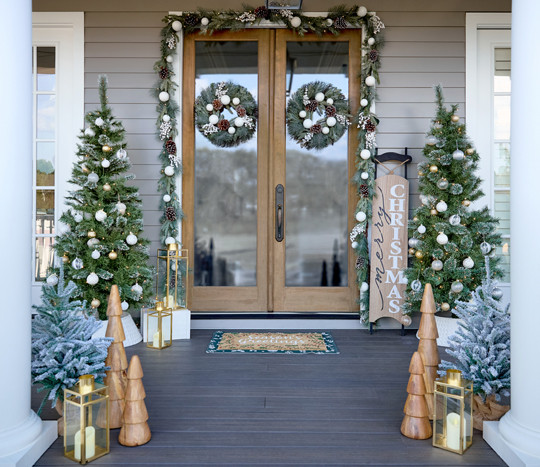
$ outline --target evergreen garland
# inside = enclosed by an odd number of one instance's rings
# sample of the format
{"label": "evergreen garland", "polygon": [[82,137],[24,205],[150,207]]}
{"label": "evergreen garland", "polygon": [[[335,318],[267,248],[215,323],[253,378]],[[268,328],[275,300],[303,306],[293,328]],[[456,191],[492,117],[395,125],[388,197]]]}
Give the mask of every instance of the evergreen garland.
{"label": "evergreen garland", "polygon": [[[338,36],[344,28],[363,28],[361,79],[361,99],[358,117],[358,145],[356,153],[356,172],[352,178],[360,198],[355,209],[355,217],[361,212],[366,214],[366,219],[357,224],[351,235],[351,242],[356,255],[365,259],[365,267],[357,270],[357,283],[362,292],[366,291],[369,272],[369,250],[367,236],[367,226],[371,219],[371,205],[375,187],[373,155],[375,155],[377,118],[371,110],[376,98],[375,84],[379,83],[378,71],[381,65],[381,51],[384,44],[382,30],[386,27],[378,16],[364,7],[340,5],[330,9],[326,17],[304,15],[301,10],[275,9],[269,10],[263,6],[255,8],[246,5],[242,11],[230,10],[210,10],[200,9],[180,15],[168,15],[163,18],[165,25],[161,32],[160,58],[155,62],[154,69],[159,79],[153,91],[158,102],[156,125],[159,139],[170,138],[174,140],[178,134],[178,106],[172,98],[177,88],[171,66],[177,46],[180,33],[212,34],[222,30],[236,31],[258,26],[264,21],[266,26],[273,23],[277,26],[284,26],[302,36],[307,33],[313,33],[319,36],[329,33]],[[180,156],[176,156],[174,167],[169,168],[171,161],[164,145],[160,155],[163,175],[158,183],[158,189],[164,195],[160,207],[163,211],[168,207],[173,207],[177,212],[177,218],[181,220],[184,216],[177,196],[175,177],[164,175],[165,168],[170,173],[181,172]],[[161,238],[163,244],[178,237],[177,221],[172,222],[162,215]],[[369,294],[362,293],[360,299],[360,318],[365,325],[369,320]],[[371,123],[368,127],[363,123],[367,117]],[[361,178],[366,173],[368,178]]]}

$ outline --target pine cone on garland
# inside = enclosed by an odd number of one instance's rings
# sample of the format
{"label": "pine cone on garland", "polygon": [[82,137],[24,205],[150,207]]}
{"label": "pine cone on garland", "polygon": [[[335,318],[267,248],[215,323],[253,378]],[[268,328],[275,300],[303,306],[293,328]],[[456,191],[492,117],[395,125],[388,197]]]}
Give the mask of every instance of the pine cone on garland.
{"label": "pine cone on garland", "polygon": [[186,26],[191,27],[195,27],[198,23],[199,21],[197,16],[192,14],[189,14],[185,16],[184,22]]}
{"label": "pine cone on garland", "polygon": [[162,79],[166,79],[168,78],[170,74],[168,69],[165,67],[161,67],[159,73],[160,78]]}
{"label": "pine cone on garland", "polygon": [[218,129],[222,131],[226,131],[228,130],[230,126],[230,122],[228,120],[224,119],[221,119],[217,124]]}
{"label": "pine cone on garland", "polygon": [[214,99],[212,103],[214,110],[219,111],[223,108],[223,104],[220,99]]}
{"label": "pine cone on garland", "polygon": [[371,49],[368,55],[369,59],[371,62],[375,62],[377,61],[379,57],[379,53],[377,50],[373,49],[372,51]]}
{"label": "pine cone on garland", "polygon": [[172,207],[170,206],[165,209],[165,216],[168,221],[175,221],[177,218],[175,209]]}
{"label": "pine cone on garland", "polygon": [[360,184],[359,190],[360,196],[363,198],[367,198],[369,195],[369,189],[367,185],[363,184],[361,186]]}
{"label": "pine cone on garland", "polygon": [[364,268],[366,263],[366,259],[363,257],[359,256],[356,261],[355,266],[357,270],[363,269]]}
{"label": "pine cone on garland", "polygon": [[342,16],[338,16],[334,21],[334,27],[337,29],[343,29],[347,28],[347,23],[344,17]]}
{"label": "pine cone on garland", "polygon": [[177,151],[177,148],[175,143],[172,139],[168,139],[165,145],[165,146],[168,153],[169,154],[175,155]]}
{"label": "pine cone on garland", "polygon": [[368,132],[374,132],[376,129],[376,125],[370,120],[368,120],[364,126],[365,130]]}
{"label": "pine cone on garland", "polygon": [[244,117],[248,114],[247,113],[246,109],[242,106],[237,106],[236,109],[237,115],[240,117]]}
{"label": "pine cone on garland", "polygon": [[322,132],[322,126],[319,124],[313,124],[311,128],[311,132],[314,134],[318,134]]}
{"label": "pine cone on garland", "polygon": [[336,110],[335,106],[331,105],[328,105],[325,110],[326,110],[326,116],[329,117],[334,117],[336,114]]}
{"label": "pine cone on garland", "polygon": [[316,111],[318,107],[319,103],[316,100],[312,99],[306,106],[306,110],[312,112]]}
{"label": "pine cone on garland", "polygon": [[255,16],[258,18],[264,19],[268,19],[270,15],[270,13],[268,9],[264,6],[259,6],[261,7],[257,7],[254,11]]}

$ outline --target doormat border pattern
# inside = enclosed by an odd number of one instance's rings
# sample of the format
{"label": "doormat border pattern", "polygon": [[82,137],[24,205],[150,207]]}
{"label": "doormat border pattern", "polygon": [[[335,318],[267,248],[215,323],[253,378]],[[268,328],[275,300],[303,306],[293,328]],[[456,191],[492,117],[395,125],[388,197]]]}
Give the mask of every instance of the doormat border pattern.
{"label": "doormat border pattern", "polygon": [[[269,332],[262,331],[264,332],[255,331],[251,332],[247,331],[215,331],[205,353],[246,353],[299,354],[338,354],[340,353],[332,336],[329,332],[314,331],[306,332],[279,332],[275,331]],[[233,334],[245,333],[260,334],[320,334],[323,338],[326,350],[289,350],[255,349],[219,349],[219,345],[223,337],[223,335],[228,333]]]}

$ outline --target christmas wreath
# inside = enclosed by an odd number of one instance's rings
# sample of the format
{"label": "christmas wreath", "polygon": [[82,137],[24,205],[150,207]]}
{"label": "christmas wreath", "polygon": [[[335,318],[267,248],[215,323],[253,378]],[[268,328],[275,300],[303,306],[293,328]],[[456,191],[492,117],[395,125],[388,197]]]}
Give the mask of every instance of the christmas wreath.
{"label": "christmas wreath", "polygon": [[350,123],[348,118],[349,112],[348,102],[341,90],[325,82],[315,81],[300,87],[291,97],[287,106],[286,118],[289,135],[305,149],[322,149],[336,142],[342,137]]}
{"label": "christmas wreath", "polygon": [[[251,139],[255,133],[257,114],[257,103],[249,91],[243,86],[230,82],[213,83],[203,90],[195,102],[195,122],[198,129],[212,144],[224,148],[236,146]],[[233,115],[228,120],[224,115],[225,109]]]}

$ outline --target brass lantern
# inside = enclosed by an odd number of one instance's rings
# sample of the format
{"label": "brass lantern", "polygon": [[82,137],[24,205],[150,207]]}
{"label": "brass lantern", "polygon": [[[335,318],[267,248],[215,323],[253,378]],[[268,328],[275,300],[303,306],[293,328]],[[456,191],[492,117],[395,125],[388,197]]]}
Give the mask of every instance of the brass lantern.
{"label": "brass lantern", "polygon": [[472,445],[473,425],[472,411],[473,385],[471,381],[463,379],[460,370],[447,370],[447,374],[443,377],[436,380],[434,386],[434,407],[433,446],[462,454]]}
{"label": "brass lantern", "polygon": [[172,311],[169,309],[165,309],[162,301],[157,301],[154,309],[150,309],[147,314],[146,330],[147,334],[147,347],[158,349],[162,349],[171,346],[172,342]]}
{"label": "brass lantern", "polygon": [[110,448],[109,443],[109,402],[108,387],[94,381],[93,375],[82,375],[74,387],[64,390],[64,455],[74,461],[85,464],[94,460],[108,453]]}
{"label": "brass lantern", "polygon": [[171,243],[167,245],[167,249],[158,249],[157,258],[157,269],[156,300],[163,301],[164,307],[172,310],[183,309],[187,309],[188,267],[188,254],[187,249],[182,249],[177,243]]}

